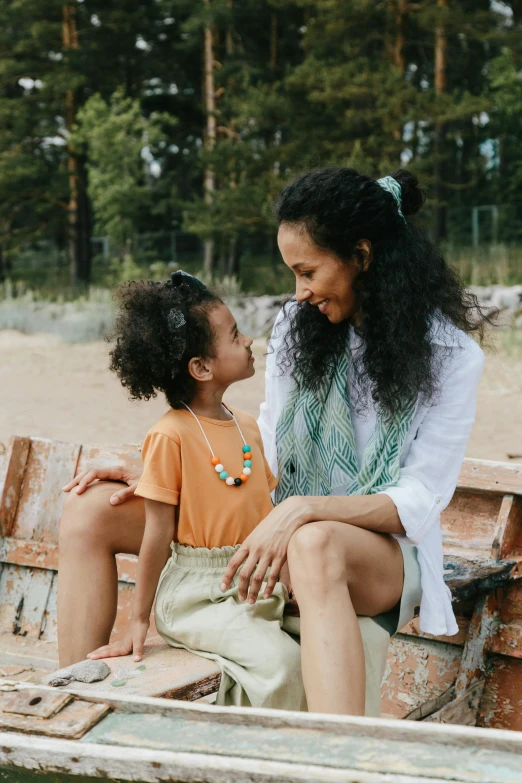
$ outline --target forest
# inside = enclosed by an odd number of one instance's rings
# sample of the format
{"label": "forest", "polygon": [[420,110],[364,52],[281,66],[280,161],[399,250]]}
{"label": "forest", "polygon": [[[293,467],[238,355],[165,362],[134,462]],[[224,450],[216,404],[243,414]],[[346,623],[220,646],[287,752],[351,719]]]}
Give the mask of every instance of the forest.
{"label": "forest", "polygon": [[268,292],[278,285],[273,200],[285,182],[307,168],[326,165],[349,165],[377,177],[403,166],[416,171],[428,192],[425,229],[457,258],[503,257],[505,282],[522,282],[522,143],[522,0],[150,0],[0,0],[0,282],[23,280],[36,287],[50,283],[79,288],[139,274],[162,274],[169,261],[204,270],[208,276],[239,277],[261,267]]}

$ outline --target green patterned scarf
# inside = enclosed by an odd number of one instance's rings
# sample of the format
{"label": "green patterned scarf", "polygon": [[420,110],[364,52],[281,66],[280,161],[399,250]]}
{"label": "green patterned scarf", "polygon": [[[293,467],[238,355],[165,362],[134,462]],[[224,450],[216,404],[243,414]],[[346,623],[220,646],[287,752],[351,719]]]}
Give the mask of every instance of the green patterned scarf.
{"label": "green patterned scarf", "polygon": [[295,380],[278,421],[276,431],[279,482],[275,496],[277,503],[291,496],[326,496],[339,487],[346,487],[345,495],[358,495],[375,494],[398,482],[400,469],[400,458],[416,406],[411,407],[387,423],[377,414],[375,427],[364,451],[361,466],[358,462],[355,438],[351,417],[348,389],[349,351],[337,360],[335,371],[319,391],[300,390]]}

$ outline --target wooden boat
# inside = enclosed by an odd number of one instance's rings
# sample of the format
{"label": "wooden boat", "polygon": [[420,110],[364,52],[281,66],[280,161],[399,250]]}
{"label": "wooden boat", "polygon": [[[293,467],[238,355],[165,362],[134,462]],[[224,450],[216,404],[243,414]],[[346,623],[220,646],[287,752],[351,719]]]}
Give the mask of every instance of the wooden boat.
{"label": "wooden boat", "polygon": [[[64,781],[72,777],[154,781],[166,780],[187,781],[418,781],[423,780],[522,781],[522,686],[522,465],[472,460],[464,462],[455,496],[443,515],[446,580],[452,591],[460,631],[454,638],[423,635],[414,619],[392,640],[382,690],[382,720],[215,707],[208,703],[219,686],[220,671],[214,663],[165,646],[157,636],[149,640],[141,669],[128,658],[111,660],[112,673],[103,683],[53,689],[42,684],[45,674],[56,668],[56,584],[58,529],[63,499],[62,486],[86,466],[140,461],[138,446],[83,446],[34,438],[13,438],[0,462],[0,773],[5,779],[40,779],[42,774]],[[128,620],[136,569],[136,557],[118,555],[119,597],[114,637],[121,635]]]}

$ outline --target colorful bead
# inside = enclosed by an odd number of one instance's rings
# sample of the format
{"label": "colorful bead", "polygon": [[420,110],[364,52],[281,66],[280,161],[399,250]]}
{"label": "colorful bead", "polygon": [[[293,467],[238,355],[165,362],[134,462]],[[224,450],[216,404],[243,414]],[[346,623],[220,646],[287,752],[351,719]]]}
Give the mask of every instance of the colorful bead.
{"label": "colorful bead", "polygon": [[235,480],[234,478],[229,476],[229,477],[226,478],[226,484],[229,486],[234,486],[235,482]]}
{"label": "colorful bead", "polygon": [[241,474],[240,477],[239,477],[242,482],[242,483],[246,483],[247,479],[248,481],[248,476],[244,474]]}
{"label": "colorful bead", "polygon": [[252,451],[251,450],[251,446],[247,444],[246,444],[242,447],[242,451],[245,453]]}
{"label": "colorful bead", "polygon": [[251,452],[246,452],[244,455],[244,459],[251,462],[252,456]]}
{"label": "colorful bead", "polygon": [[220,464],[220,459],[218,456],[214,456],[211,460],[211,464],[215,466],[219,464]]}
{"label": "colorful bead", "polygon": [[234,479],[234,485],[237,486],[242,486],[243,481],[239,478],[235,478],[237,479]]}
{"label": "colorful bead", "polygon": [[228,478],[228,472],[224,470],[221,473],[220,471],[219,477],[220,479],[225,480]]}
{"label": "colorful bead", "polygon": [[220,463],[218,463],[215,467],[215,471],[218,473],[220,473],[224,470],[224,466]]}
{"label": "colorful bead", "polygon": [[244,460],[244,467],[249,468],[253,467],[252,466],[252,462],[249,458],[249,460]]}
{"label": "colorful bead", "polygon": [[249,467],[245,467],[243,470],[243,474],[246,476],[250,476],[251,474],[251,468]]}

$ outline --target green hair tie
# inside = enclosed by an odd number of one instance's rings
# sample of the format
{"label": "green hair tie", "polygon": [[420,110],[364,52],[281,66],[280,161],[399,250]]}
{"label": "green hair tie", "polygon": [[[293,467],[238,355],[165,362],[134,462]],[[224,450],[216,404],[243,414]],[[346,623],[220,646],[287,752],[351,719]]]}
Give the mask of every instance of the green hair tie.
{"label": "green hair tie", "polygon": [[402,211],[402,189],[400,184],[396,179],[389,175],[388,176],[378,179],[377,184],[384,190],[390,193],[393,197],[397,205],[399,215],[406,223],[406,220]]}

